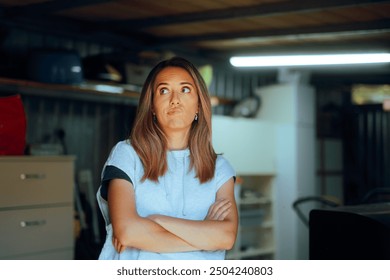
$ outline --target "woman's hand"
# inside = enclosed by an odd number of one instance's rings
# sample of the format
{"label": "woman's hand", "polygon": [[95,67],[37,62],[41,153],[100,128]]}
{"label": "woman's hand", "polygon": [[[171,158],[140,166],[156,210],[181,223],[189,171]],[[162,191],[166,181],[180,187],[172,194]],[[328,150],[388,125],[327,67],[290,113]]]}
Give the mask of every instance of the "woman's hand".
{"label": "woman's hand", "polygon": [[[232,203],[227,199],[220,199],[213,203],[210,207],[208,211],[207,215],[204,220],[206,220],[223,221],[231,211],[232,209]],[[146,217],[149,219],[159,224],[159,219],[163,216],[161,215],[156,214]]]}
{"label": "woman's hand", "polygon": [[115,249],[118,253],[122,253],[125,250],[126,246],[123,246],[118,240],[115,236],[113,236],[112,241],[113,245]]}
{"label": "woman's hand", "polygon": [[209,207],[208,213],[205,219],[206,220],[213,220],[222,221],[225,219],[232,209],[232,204],[230,200],[226,199],[221,199],[219,200],[218,200]]}

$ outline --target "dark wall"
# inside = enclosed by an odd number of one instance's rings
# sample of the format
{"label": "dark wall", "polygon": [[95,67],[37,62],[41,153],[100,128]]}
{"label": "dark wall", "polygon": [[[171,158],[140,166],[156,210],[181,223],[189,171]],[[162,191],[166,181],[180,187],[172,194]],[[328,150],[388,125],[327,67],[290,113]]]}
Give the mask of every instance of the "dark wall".
{"label": "dark wall", "polygon": [[343,131],[344,161],[344,188],[345,204],[351,204],[368,203],[381,200],[390,201],[390,113],[383,111],[381,104],[372,104],[370,105],[350,105],[345,108],[344,113]]}
{"label": "dark wall", "polygon": [[85,169],[90,169],[93,174],[94,184],[97,188],[101,168],[112,146],[118,141],[128,137],[136,108],[135,106],[75,100],[67,99],[38,97],[32,96],[24,96],[22,97],[27,117],[27,144],[50,143],[59,143],[60,138],[58,134],[63,133],[65,147],[67,154],[76,155],[76,172]]}

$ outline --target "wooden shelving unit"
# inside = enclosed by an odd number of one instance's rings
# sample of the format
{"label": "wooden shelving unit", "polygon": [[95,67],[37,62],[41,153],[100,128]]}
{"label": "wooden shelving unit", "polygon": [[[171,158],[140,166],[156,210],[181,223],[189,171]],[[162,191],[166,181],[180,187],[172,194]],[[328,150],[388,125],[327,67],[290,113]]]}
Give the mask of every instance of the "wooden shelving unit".
{"label": "wooden shelving unit", "polygon": [[[94,102],[104,102],[125,105],[138,105],[138,101],[140,96],[141,88],[134,86],[125,84],[101,83],[94,81],[87,81],[81,84],[74,85],[62,84],[51,84],[43,83],[27,80],[4,78],[6,77],[0,77],[0,93],[18,93],[22,95],[36,96],[54,98],[60,98]],[[212,106],[227,105],[232,105],[236,103],[234,100],[215,96],[210,96]]]}
{"label": "wooden shelving unit", "polygon": [[236,242],[234,248],[227,253],[227,259],[274,259],[275,251],[275,247],[274,212],[273,208],[274,196],[274,174],[250,175],[241,176],[242,182],[240,189],[240,195],[237,199],[237,203],[239,210],[240,221],[239,225],[239,229]]}
{"label": "wooden shelving unit", "polygon": [[26,80],[11,79],[0,77],[0,91],[3,93],[18,93],[22,95],[36,96],[54,98],[72,99],[85,101],[114,103],[115,104],[134,105],[138,104],[138,101],[140,93],[135,91],[128,90],[125,86],[114,84],[101,84],[93,82],[88,82],[77,85],[53,84],[42,83]]}

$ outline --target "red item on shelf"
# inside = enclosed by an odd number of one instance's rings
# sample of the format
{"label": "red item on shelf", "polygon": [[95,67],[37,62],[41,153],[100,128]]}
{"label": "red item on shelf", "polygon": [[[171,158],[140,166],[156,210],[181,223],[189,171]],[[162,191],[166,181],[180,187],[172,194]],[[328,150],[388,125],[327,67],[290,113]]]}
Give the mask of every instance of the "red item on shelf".
{"label": "red item on shelf", "polygon": [[24,153],[26,142],[26,116],[22,100],[20,95],[11,95],[13,96],[0,97],[0,155],[23,155]]}

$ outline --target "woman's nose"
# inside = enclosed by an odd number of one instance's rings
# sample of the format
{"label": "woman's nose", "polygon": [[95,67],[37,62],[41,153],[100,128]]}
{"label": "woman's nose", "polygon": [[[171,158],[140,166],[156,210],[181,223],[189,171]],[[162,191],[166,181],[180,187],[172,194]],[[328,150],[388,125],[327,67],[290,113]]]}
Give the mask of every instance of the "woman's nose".
{"label": "woman's nose", "polygon": [[178,93],[174,91],[171,96],[170,104],[172,105],[176,105],[180,104],[180,99]]}

